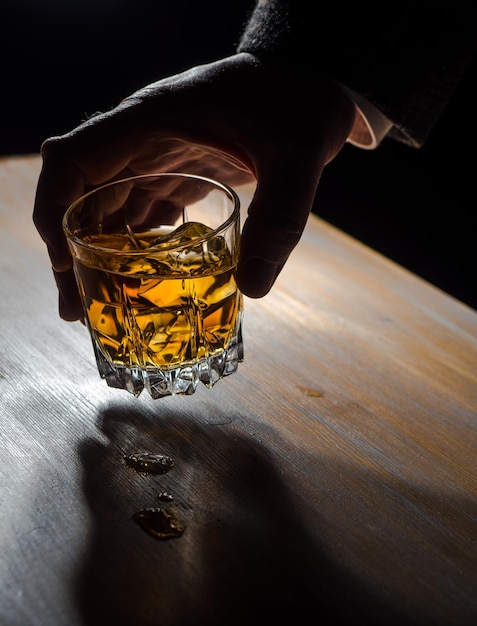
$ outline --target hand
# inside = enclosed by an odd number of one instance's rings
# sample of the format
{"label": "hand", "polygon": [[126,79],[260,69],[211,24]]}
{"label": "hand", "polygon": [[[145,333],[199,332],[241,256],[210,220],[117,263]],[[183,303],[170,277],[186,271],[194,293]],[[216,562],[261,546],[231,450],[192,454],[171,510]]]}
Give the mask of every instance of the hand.
{"label": "hand", "polygon": [[95,116],[65,135],[48,139],[42,145],[43,166],[38,183],[33,218],[38,231],[47,245],[60,295],[60,316],[67,320],[83,319],[83,314],[61,221],[69,204],[91,187],[125,176],[164,171],[182,171],[209,176],[235,187],[253,181],[258,182],[243,228],[237,283],[244,294],[253,297],[261,297],[268,293],[302,233],[312,206],[317,185],[324,167],[336,156],[344,144],[353,125],[355,114],[354,106],[331,81],[289,67],[278,71],[264,67],[253,55],[241,53],[207,65],[199,66],[147,86],[128,97],[112,110]]}

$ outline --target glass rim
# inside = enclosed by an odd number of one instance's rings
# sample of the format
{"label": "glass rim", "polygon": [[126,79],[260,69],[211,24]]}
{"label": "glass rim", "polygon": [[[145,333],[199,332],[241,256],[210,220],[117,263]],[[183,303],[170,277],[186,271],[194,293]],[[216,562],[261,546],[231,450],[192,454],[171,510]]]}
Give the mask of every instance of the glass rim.
{"label": "glass rim", "polygon": [[[233,208],[228,218],[218,226],[199,239],[202,241],[206,241],[216,236],[222,231],[227,229],[240,216],[240,199],[237,193],[228,185],[215,179],[201,175],[176,171],[174,172],[158,172],[129,176],[100,185],[81,195],[68,206],[62,218],[62,228],[67,239],[84,248],[113,254],[140,255],[144,254],[144,250],[134,250],[122,251],[112,248],[101,246],[84,241],[71,230],[68,224],[68,220],[71,214],[78,204],[98,192],[109,187],[119,184],[147,178],[180,177],[199,181],[209,183],[215,188],[223,190],[232,202]],[[186,243],[182,245],[174,244],[162,246],[161,250],[178,249],[190,245]]]}

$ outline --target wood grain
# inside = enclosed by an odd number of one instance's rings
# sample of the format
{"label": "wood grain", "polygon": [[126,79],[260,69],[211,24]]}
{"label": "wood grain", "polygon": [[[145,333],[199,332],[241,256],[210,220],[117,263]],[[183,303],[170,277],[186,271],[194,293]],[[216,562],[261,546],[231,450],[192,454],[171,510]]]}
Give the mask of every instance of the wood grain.
{"label": "wood grain", "polygon": [[[477,624],[477,313],[313,216],[271,294],[259,300],[246,299],[244,325],[245,359],[238,372],[209,390],[201,386],[194,396],[151,400],[144,392],[138,399],[108,387],[98,377],[88,334],[82,324],[62,322],[57,315],[57,295],[45,248],[30,218],[41,160],[35,156],[0,160],[0,229],[2,358],[0,362],[0,417],[1,439],[0,488],[0,624],[7,626],[66,626],[106,624],[183,626],[209,624],[330,623],[464,626]],[[186,526],[183,537],[166,541],[151,539],[131,518],[141,507],[175,507]],[[124,464],[124,455],[141,451],[169,454],[175,466],[163,476],[140,476]],[[166,491],[174,496],[173,504],[162,503],[157,494]]]}

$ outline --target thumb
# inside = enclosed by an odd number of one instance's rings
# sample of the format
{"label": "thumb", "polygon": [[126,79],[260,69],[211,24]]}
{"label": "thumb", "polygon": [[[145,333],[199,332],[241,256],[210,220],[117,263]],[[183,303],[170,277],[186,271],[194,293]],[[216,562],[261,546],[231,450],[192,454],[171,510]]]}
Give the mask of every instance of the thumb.
{"label": "thumb", "polygon": [[323,167],[315,168],[310,174],[310,164],[296,163],[267,168],[265,173],[258,172],[258,181],[256,191],[248,210],[248,216],[244,223],[242,231],[240,255],[237,277],[239,287],[244,294],[253,298],[260,298],[269,292],[291,253],[300,239],[312,207],[316,189]]}

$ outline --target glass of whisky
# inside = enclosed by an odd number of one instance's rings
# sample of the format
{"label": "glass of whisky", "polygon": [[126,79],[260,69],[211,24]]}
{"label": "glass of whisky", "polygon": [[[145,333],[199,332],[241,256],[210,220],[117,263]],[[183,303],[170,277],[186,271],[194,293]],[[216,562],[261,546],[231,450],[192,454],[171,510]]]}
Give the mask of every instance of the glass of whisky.
{"label": "glass of whisky", "polygon": [[153,399],[171,395],[189,395],[194,393],[199,383],[211,388],[218,380],[235,372],[243,357],[242,330],[243,299],[236,282],[240,232],[240,200],[229,186],[202,176],[182,173],[158,173],[130,177],[112,182],[91,190],[73,203],[65,213],[63,227],[73,259],[74,270],[83,305],[85,321],[90,333],[99,374],[109,386],[126,390],[138,397],[145,387]]}

